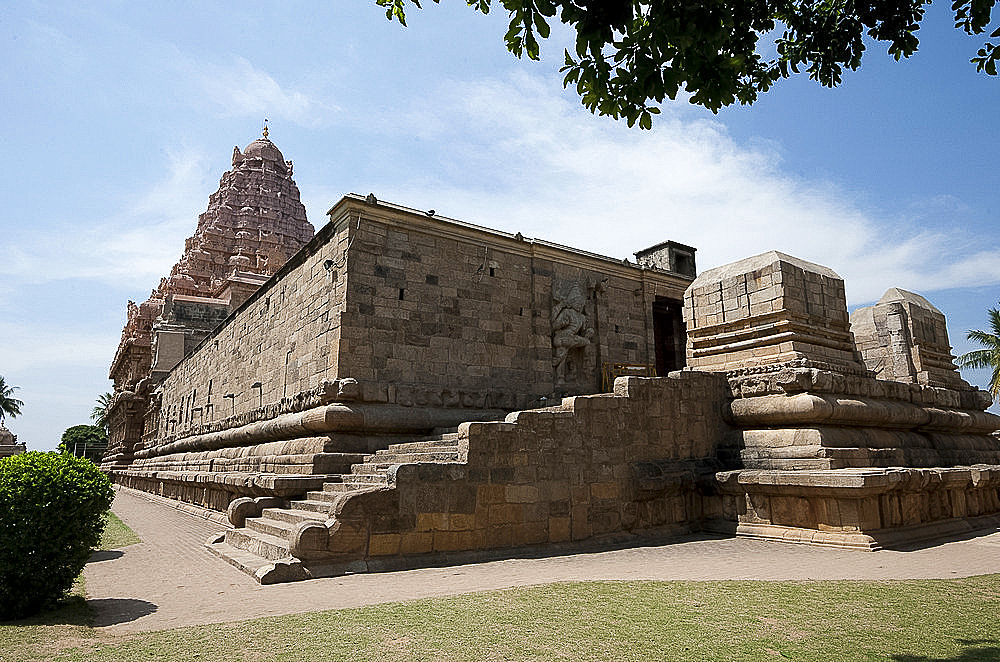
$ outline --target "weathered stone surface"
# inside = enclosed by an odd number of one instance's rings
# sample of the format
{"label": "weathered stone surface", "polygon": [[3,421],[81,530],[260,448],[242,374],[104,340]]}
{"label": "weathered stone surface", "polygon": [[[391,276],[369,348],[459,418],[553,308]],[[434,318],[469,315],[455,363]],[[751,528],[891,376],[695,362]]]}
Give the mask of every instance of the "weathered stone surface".
{"label": "weathered stone surface", "polygon": [[[399,567],[414,562],[413,557],[586,540],[612,535],[667,529],[676,534],[699,527],[704,514],[699,484],[714,474],[716,446],[726,433],[717,411],[725,396],[725,380],[719,376],[684,371],[667,378],[619,378],[615,394],[568,397],[560,406],[513,413],[505,421],[464,423],[455,438],[458,462],[438,459],[446,445],[401,444],[355,465],[354,471],[384,471],[387,479],[383,485],[360,482],[348,492],[335,492],[331,483],[323,491],[334,495],[328,513],[329,542],[324,558],[313,549],[302,554],[312,575],[341,571],[345,562],[361,562],[366,568]],[[255,545],[233,533],[226,544],[246,549]],[[366,477],[357,473],[342,480],[359,480]],[[299,555],[293,538],[292,555]],[[413,454],[423,452],[424,462]],[[407,458],[416,462],[395,464]]]}
{"label": "weathered stone surface", "polygon": [[831,471],[734,471],[717,474],[723,517],[737,523],[733,527],[717,521],[712,528],[734,531],[741,535],[815,544],[875,549],[885,546],[897,546],[971,531],[975,528],[1000,524],[1000,466],[925,468],[846,469]]}
{"label": "weathered stone surface", "polygon": [[922,296],[895,287],[886,292],[876,305],[855,310],[851,315],[851,329],[866,366],[881,379],[957,389],[969,389],[968,383],[962,380],[954,363],[944,315]]}
{"label": "weathered stone surface", "polygon": [[694,370],[728,371],[796,362],[853,374],[865,374],[850,333],[843,280],[832,270],[774,251],[703,272],[685,293],[684,313],[688,339],[688,366]]}
{"label": "weathered stone surface", "polygon": [[229,531],[215,549],[265,582],[396,567],[518,547],[602,540],[644,532],[685,532],[708,526],[780,539],[865,549],[959,530],[998,516],[999,418],[985,412],[991,398],[953,378],[940,320],[922,298],[894,291],[894,334],[877,349],[905,370],[877,380],[860,358],[849,324],[842,280],[827,268],[774,252],[708,271],[684,292],[689,369],[656,378],[620,377],[610,394],[598,394],[608,370],[659,370],[685,333],[670,319],[690,278],[673,271],[671,244],[641,252],[648,268],[349,195],[330,210],[331,222],[193,348],[187,342],[219,321],[221,311],[186,290],[166,297],[156,345],[169,369],[162,381],[141,379],[116,397],[116,415],[124,441],[108,459],[118,482],[221,510],[246,526]]}
{"label": "weathered stone surface", "polygon": [[[270,443],[328,433],[341,440],[352,434],[368,440],[391,433],[411,435],[473,419],[489,420],[517,408],[536,406],[566,394],[600,392],[604,363],[649,366],[657,352],[652,304],[672,295],[678,306],[689,277],[661,270],[647,270],[612,259],[348,196],[330,211],[333,221],[193,351],[184,343],[184,357],[145,401],[133,414],[144,426],[144,439],[119,456],[117,472],[179,472],[252,471],[306,473],[310,470],[304,454],[249,453],[232,462],[220,455],[222,448],[258,448]],[[170,314],[186,318],[185,333],[202,320],[209,326],[214,315],[203,300],[171,294]],[[330,469],[330,458],[316,455],[311,470]],[[171,338],[164,320],[160,339]]]}

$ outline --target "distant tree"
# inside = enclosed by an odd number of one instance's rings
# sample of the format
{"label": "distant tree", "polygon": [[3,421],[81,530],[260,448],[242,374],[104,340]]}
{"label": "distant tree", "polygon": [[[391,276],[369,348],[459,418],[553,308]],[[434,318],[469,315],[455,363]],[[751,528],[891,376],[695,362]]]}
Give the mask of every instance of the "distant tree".
{"label": "distant tree", "polygon": [[967,332],[967,339],[974,341],[981,345],[983,349],[971,351],[958,357],[957,362],[961,368],[988,369],[992,371],[988,387],[989,392],[995,397],[1000,396],[1000,310],[995,308],[987,310],[990,331],[972,330]]}
{"label": "distant tree", "polygon": [[[485,15],[495,5],[509,12],[510,20],[505,39],[508,50],[519,57],[539,58],[538,38],[547,39],[550,33],[549,21],[555,17],[576,32],[575,52],[565,51],[564,86],[574,85],[587,109],[648,128],[664,98],[674,99],[682,89],[691,94],[690,101],[714,111],[734,103],[751,104],[778,80],[803,71],[824,86],[834,87],[841,83],[844,68],[855,70],[860,66],[866,37],[888,44],[888,53],[897,60],[912,55],[918,48],[917,32],[929,0],[677,0],[466,0],[469,6]],[[971,35],[984,33],[991,24],[991,12],[997,0],[952,0],[956,27]],[[978,70],[996,76],[1000,44],[986,43],[971,60]],[[406,0],[376,0],[389,17],[405,25]],[[1000,28],[989,37],[1000,38]],[[409,0],[418,9],[421,0]]]}
{"label": "distant tree", "polygon": [[8,415],[13,419],[20,414],[20,408],[25,405],[22,401],[13,397],[14,392],[20,388],[16,386],[6,386],[3,376],[0,376],[0,422],[3,422],[4,417]]}
{"label": "distant tree", "polygon": [[57,450],[60,452],[99,461],[107,447],[108,438],[104,429],[98,426],[86,425],[77,425],[66,429],[63,434]]}
{"label": "distant tree", "polygon": [[98,396],[97,403],[92,412],[91,418],[97,426],[101,428],[107,433],[108,429],[108,416],[110,407],[114,396],[112,392],[106,392]]}

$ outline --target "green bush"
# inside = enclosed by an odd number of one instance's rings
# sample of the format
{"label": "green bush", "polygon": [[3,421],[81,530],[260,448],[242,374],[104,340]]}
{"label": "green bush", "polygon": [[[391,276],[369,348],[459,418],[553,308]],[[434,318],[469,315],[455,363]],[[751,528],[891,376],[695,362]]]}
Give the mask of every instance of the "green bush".
{"label": "green bush", "polygon": [[113,496],[109,479],[91,461],[65,454],[28,452],[0,460],[0,620],[20,619],[52,607],[70,588],[99,541]]}

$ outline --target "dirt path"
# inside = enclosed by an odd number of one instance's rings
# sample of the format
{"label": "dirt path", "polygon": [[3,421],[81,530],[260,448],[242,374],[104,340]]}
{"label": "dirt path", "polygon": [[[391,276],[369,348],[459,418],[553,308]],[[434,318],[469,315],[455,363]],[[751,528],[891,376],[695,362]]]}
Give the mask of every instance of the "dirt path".
{"label": "dirt path", "polygon": [[870,553],[734,538],[699,537],[664,545],[532,559],[515,559],[458,566],[350,576],[263,587],[204,548],[203,543],[225,527],[150,500],[130,490],[119,490],[112,509],[144,542],[111,552],[98,553],[85,569],[87,593],[96,613],[96,624],[113,632],[150,631],[193,625],[243,620],[257,617],[331,609],[563,581],[588,580],[693,580],[738,579],[782,580],[948,578],[1000,572],[1000,532],[912,551],[882,551]]}

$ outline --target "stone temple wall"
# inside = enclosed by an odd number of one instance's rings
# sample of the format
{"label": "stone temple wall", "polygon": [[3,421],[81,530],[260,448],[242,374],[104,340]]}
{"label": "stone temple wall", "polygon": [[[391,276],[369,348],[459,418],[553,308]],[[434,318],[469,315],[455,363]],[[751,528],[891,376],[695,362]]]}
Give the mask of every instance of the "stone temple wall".
{"label": "stone temple wall", "polygon": [[543,398],[600,391],[604,363],[651,364],[655,361],[652,306],[657,296],[680,302],[688,278],[538,241],[532,241],[397,208],[364,206],[348,200],[330,213],[351,226],[351,249],[347,264],[347,290],[338,375],[357,379],[367,400],[417,405],[518,409],[544,405]]}
{"label": "stone temple wall", "polygon": [[652,303],[657,297],[679,301],[689,278],[552,245],[534,242],[405,209],[349,197],[331,211],[332,222],[297,256],[169,374],[161,386],[156,443],[197,433],[318,388],[324,382],[351,379],[358,383],[352,400],[410,406],[521,410],[567,394],[600,392],[604,363],[649,364],[654,361]]}
{"label": "stone temple wall", "polygon": [[649,369],[661,344],[672,350],[679,343],[662,329],[675,328],[653,319],[654,305],[667,300],[678,306],[690,277],[487,229],[356,196],[347,196],[330,211],[331,223],[171,370],[152,393],[148,410],[140,413],[144,400],[136,399],[133,419],[146,421],[146,434],[128,453],[116,453],[113,473],[119,483],[221,509],[236,497],[287,495],[322,485],[325,478],[347,472],[369,452],[469,420],[494,420],[513,410],[543,407],[568,395],[609,390],[615,373],[605,366]]}
{"label": "stone temple wall", "polygon": [[203,341],[199,347],[176,366],[164,381],[160,390],[158,440],[183,436],[215,423],[221,425],[227,419],[315,388],[324,380],[336,378],[340,335],[341,314],[346,286],[342,275],[324,267],[327,260],[342,260],[348,239],[346,231],[337,232],[328,227],[239,308],[231,318]]}

